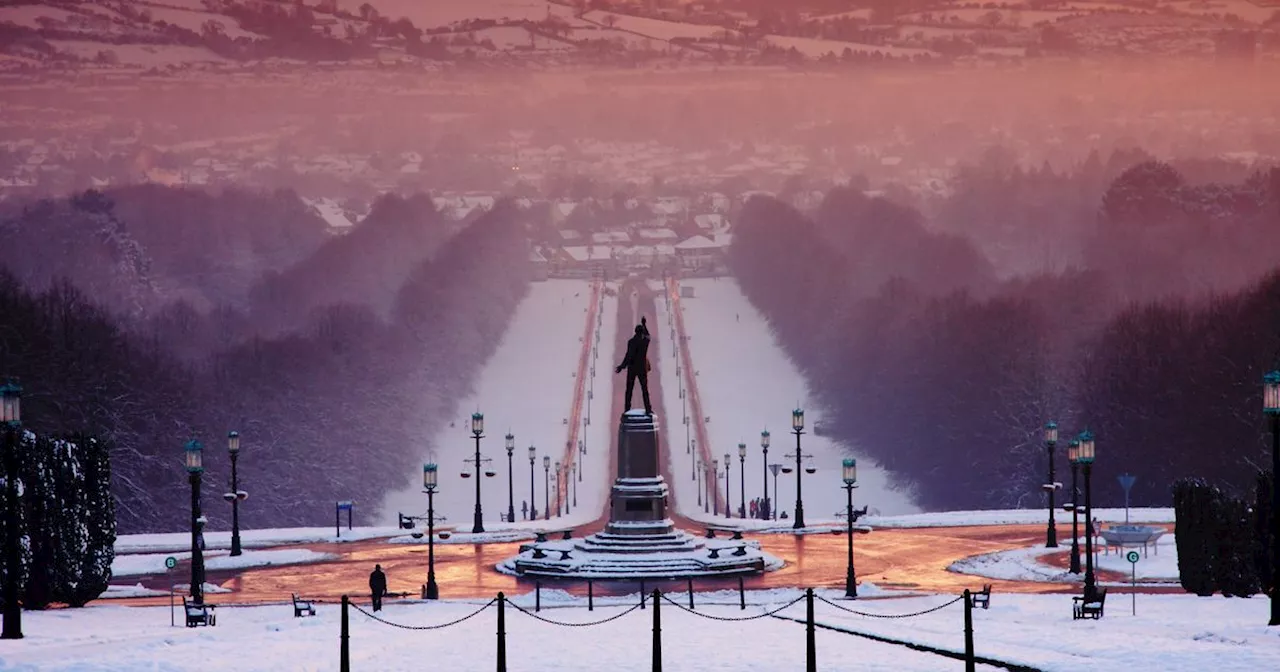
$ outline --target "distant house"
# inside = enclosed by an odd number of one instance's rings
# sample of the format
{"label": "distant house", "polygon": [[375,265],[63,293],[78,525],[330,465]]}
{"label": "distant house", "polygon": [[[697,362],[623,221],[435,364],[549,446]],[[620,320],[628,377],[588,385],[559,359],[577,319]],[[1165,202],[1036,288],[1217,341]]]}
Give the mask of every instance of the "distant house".
{"label": "distant house", "polygon": [[601,232],[592,234],[592,242],[598,245],[616,245],[625,246],[630,245],[631,241],[630,235],[622,231],[609,231],[607,232]]}
{"label": "distant house", "polygon": [[694,222],[698,229],[707,233],[713,233],[727,228],[727,221],[723,215],[719,213],[712,213],[710,214],[702,214],[694,216]]}
{"label": "distant house", "polygon": [[591,245],[587,246],[575,246],[563,248],[563,252],[567,257],[566,267],[560,270],[574,276],[586,276],[598,274],[603,274],[607,276],[616,272],[618,261],[612,248],[599,245]]}
{"label": "distant house", "polygon": [[326,198],[304,200],[311,210],[324,220],[331,234],[340,235],[347,233],[355,226],[339,204],[332,199]]}
{"label": "distant house", "polygon": [[679,240],[679,236],[675,231],[665,228],[658,228],[654,229],[641,229],[637,231],[637,236],[642,240],[648,243],[665,242],[674,242]]}
{"label": "distant house", "polygon": [[711,239],[701,235],[696,235],[675,245],[674,250],[682,268],[688,270],[705,270],[713,268],[722,263],[727,241]]}

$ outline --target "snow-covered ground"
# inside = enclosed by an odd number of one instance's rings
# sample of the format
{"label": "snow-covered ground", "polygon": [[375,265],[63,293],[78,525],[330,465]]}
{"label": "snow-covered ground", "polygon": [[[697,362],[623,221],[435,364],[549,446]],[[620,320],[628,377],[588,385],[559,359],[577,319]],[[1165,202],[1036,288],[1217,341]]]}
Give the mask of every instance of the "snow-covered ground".
{"label": "snow-covered ground", "polygon": [[[755,310],[732,279],[690,279],[680,284],[693,289],[695,297],[680,299],[704,415],[712,419],[705,425],[718,460],[729,452],[733,463],[731,475],[732,505],[736,512],[740,496],[738,442],[748,445],[745,480],[747,499],[763,496],[760,432],[767,428],[773,436],[768,458],[771,463],[787,463],[783,455],[794,452],[794,435],[790,433],[792,408],[807,407],[810,396],[804,379],[774,339],[763,316]],[[890,489],[884,472],[874,463],[826,437],[814,436],[811,426],[821,415],[811,407],[806,414],[807,433],[802,438],[803,453],[813,455],[817,473],[804,475],[803,490],[806,522],[834,521],[846,502],[841,479],[841,459],[850,454],[859,457],[859,488],[855,493],[855,506],[867,505],[880,514],[908,514],[920,511],[906,493]],[[683,425],[675,358],[670,355],[669,319],[660,300],[656,335],[664,349],[661,372],[664,387],[667,436],[674,474],[692,474]],[[676,477],[681,514],[696,518],[704,516],[697,506],[695,481]],[[778,512],[795,513],[795,473],[778,475]],[[772,498],[773,478],[770,474],[768,487]]]}
{"label": "snow-covered ground", "polygon": [[[349,542],[397,535],[402,532],[396,527],[358,527],[348,530],[344,522],[339,536],[335,536],[335,527],[312,527],[241,530],[242,549],[261,548],[293,544],[320,543],[340,541]],[[169,555],[178,555],[185,551],[189,554],[191,539],[189,532],[120,535],[113,546],[117,554],[165,553]],[[206,551],[230,549],[230,531],[211,531],[204,534]]]}
{"label": "snow-covered ground", "polygon": [[[211,570],[237,569],[275,565],[312,563],[335,559],[336,555],[299,548],[300,549],[246,550],[241,555],[233,557],[224,552],[217,551],[206,554],[204,558],[206,569]],[[162,573],[166,571],[164,564],[166,557],[174,557],[179,560],[188,560],[192,554],[188,551],[177,553],[155,553],[124,555],[116,555],[112,564],[112,577],[133,576]]]}
{"label": "snow-covered ground", "polygon": [[[972,556],[954,563],[948,568],[955,572],[1004,580],[1073,583],[1083,583],[1083,574],[1072,574],[1061,568],[1042,561],[1045,556],[1070,551],[1070,539],[1060,539],[1058,548],[1046,548],[1042,545]],[[1145,552],[1139,548],[1116,552],[1113,548],[1109,554],[1100,547],[1095,548],[1095,568],[1114,571],[1129,577],[1135,576],[1141,585],[1167,585],[1178,582],[1179,576],[1174,535],[1163,535],[1154,547]],[[1131,565],[1125,557],[1128,550],[1137,550],[1140,555],[1139,561]],[[1085,560],[1083,555],[1085,547],[1083,537],[1080,543],[1082,567]],[[1131,581],[1127,579],[1120,584],[1126,585]]]}
{"label": "snow-covered ground", "polygon": [[[573,280],[551,280],[532,284],[529,294],[517,309],[500,346],[479,374],[474,394],[460,401],[452,426],[445,424],[424,448],[423,461],[434,458],[440,466],[439,488],[435,497],[436,515],[448,518],[445,526],[470,531],[475,501],[475,481],[459,475],[474,470],[462,461],[474,454],[474,441],[470,432],[470,414],[477,409],[485,414],[485,436],[481,444],[482,457],[493,458],[486,468],[497,473],[482,483],[482,504],[487,530],[492,520],[495,530],[508,507],[507,458],[503,439],[508,430],[515,436],[514,471],[515,515],[521,517],[522,502],[530,500],[528,446],[537,447],[533,498],[541,515],[545,498],[543,456],[550,455],[553,462],[565,461],[577,375],[592,294],[589,282]],[[575,525],[598,518],[613,476],[607,473],[607,460],[600,459],[609,442],[611,422],[608,405],[612,390],[611,344],[616,328],[616,298],[605,297],[591,417],[585,433],[587,452],[582,480],[576,484],[579,507],[553,525]],[[426,514],[426,496],[421,493],[421,472],[407,475],[405,490],[388,494],[381,507],[380,519],[394,525],[397,511],[415,515]],[[550,480],[554,490],[554,470]]]}
{"label": "snow-covered ground", "polygon": [[[1267,627],[1267,601],[1171,595],[1138,595],[1135,616],[1128,595],[1112,595],[1101,621],[1071,621],[1071,596],[995,594],[989,610],[973,610],[976,654],[1045,670],[1255,671],[1280,668],[1280,629]],[[315,618],[294,618],[289,604],[219,608],[216,628],[169,627],[169,607],[96,606],[24,613],[24,639],[7,643],[0,651],[0,669],[89,671],[130,670],[332,670],[337,668],[340,608],[335,604],[318,604]],[[540,621],[517,611],[516,604],[532,612],[532,594],[515,595],[506,612],[507,656],[517,669],[550,669],[571,672],[650,670],[653,608],[630,611],[638,596],[597,599],[596,611],[586,611],[583,598],[544,590],[540,617],[561,623],[591,623],[618,616],[607,623],[578,628]],[[796,670],[804,665],[805,633],[801,621],[806,609],[802,600],[769,617],[743,622],[719,622],[689,613],[665,601],[661,608],[664,669],[670,670]],[[496,607],[492,606],[469,620],[438,630],[411,632],[381,623],[353,610],[350,621],[350,649],[353,669],[419,670],[428,660],[432,669],[474,670],[494,665]],[[820,591],[815,607],[815,622],[956,652],[963,651],[963,608],[950,594],[897,599],[841,601],[838,591]],[[928,653],[819,628],[815,638],[820,670],[953,670],[963,663]],[[740,611],[733,593],[700,593],[694,596],[697,612],[723,618],[753,617],[783,607],[802,595],[797,588],[747,593],[748,608]],[[389,602],[378,616],[393,623],[416,626],[440,625],[470,615],[485,604],[475,601]],[[883,617],[915,613],[942,606],[934,612],[907,618],[878,618],[848,613],[840,607]],[[675,592],[670,599],[686,606],[687,595]]]}

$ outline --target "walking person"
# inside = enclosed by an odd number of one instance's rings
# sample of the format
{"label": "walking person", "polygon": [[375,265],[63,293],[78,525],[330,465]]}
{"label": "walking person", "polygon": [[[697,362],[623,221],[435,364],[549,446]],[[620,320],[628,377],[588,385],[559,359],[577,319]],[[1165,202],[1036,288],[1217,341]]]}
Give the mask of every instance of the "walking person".
{"label": "walking person", "polygon": [[522,506],[521,511],[523,520],[528,520],[528,516],[529,508],[527,500],[522,500]]}
{"label": "walking person", "polygon": [[387,590],[386,577],[381,568],[380,564],[376,564],[374,569],[369,578],[369,584],[371,592],[373,611],[381,611],[382,599]]}

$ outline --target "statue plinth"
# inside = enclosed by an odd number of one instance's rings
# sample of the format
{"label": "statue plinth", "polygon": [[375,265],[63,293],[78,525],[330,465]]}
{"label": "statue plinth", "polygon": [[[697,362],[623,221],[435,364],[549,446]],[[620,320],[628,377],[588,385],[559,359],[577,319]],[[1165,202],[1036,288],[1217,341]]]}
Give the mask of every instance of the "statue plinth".
{"label": "statue plinth", "polygon": [[610,519],[604,531],[578,540],[570,539],[538,542],[522,545],[520,554],[499,564],[500,571],[523,576],[608,579],[673,578],[753,574],[781,567],[782,561],[762,552],[758,542],[740,539],[705,539],[677,529],[667,514],[668,487],[659,469],[660,451],[657,417],[640,410],[630,410],[620,418],[617,446],[617,473],[610,496]]}

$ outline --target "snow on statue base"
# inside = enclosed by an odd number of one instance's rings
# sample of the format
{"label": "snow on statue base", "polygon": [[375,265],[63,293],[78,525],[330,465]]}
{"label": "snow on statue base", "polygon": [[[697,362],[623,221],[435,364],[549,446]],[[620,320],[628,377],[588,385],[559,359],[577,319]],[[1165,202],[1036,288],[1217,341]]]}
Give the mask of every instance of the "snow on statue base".
{"label": "snow on statue base", "polygon": [[546,541],[523,545],[519,554],[498,564],[499,571],[524,576],[599,579],[677,578],[753,574],[782,567],[782,561],[762,552],[757,542],[740,539],[704,539],[675,528],[666,511],[668,488],[659,470],[657,419],[641,410],[630,410],[621,417],[618,441],[618,474],[612,487],[610,521],[604,531],[578,540]]}

